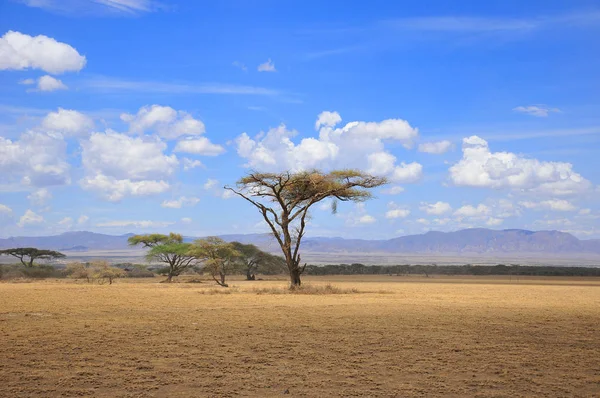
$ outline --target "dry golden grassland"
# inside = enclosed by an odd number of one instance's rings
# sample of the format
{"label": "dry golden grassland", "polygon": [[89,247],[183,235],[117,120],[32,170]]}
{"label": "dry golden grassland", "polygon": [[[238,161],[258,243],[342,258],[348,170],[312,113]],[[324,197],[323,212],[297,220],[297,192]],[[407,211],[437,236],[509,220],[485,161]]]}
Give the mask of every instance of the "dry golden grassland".
{"label": "dry golden grassland", "polygon": [[506,278],[417,278],[380,276],[304,278],[313,288],[331,284],[336,291],[313,294],[279,294],[286,281],[232,281],[229,295],[209,282],[161,284],[157,280],[120,280],[112,285],[95,285],[71,281],[49,281],[26,283],[0,283],[0,397],[76,396],[113,397],[195,397],[274,396],[347,397],[467,396],[488,397],[600,397],[600,281],[591,279],[558,278],[510,280]]}

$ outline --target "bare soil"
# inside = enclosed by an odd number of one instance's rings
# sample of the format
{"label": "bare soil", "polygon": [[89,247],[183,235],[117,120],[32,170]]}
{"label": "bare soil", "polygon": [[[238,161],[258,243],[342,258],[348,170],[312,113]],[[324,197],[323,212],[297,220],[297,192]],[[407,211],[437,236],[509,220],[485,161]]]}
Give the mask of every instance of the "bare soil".
{"label": "bare soil", "polygon": [[285,286],[286,281],[232,281],[232,294],[218,294],[212,282],[162,284],[155,280],[120,280],[111,286],[69,281],[49,281],[26,283],[0,283],[0,397],[235,397],[239,396],[346,397],[589,397],[600,396],[600,280],[577,278],[432,278],[363,276],[305,278],[312,286],[331,284],[339,289],[359,291],[346,294],[268,294],[269,289]]}

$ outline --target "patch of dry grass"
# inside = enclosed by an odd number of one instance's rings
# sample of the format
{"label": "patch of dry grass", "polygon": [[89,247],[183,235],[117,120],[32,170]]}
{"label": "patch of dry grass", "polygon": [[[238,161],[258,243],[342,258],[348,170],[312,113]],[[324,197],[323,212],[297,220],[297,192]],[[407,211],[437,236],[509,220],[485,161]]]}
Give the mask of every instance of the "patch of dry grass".
{"label": "patch of dry grass", "polygon": [[362,293],[361,291],[355,288],[341,288],[330,284],[322,285],[303,284],[302,286],[290,288],[291,287],[273,287],[255,288],[251,291],[259,295],[264,294],[272,294],[276,295],[281,294],[316,295],[346,294],[355,294]]}
{"label": "patch of dry grass", "polygon": [[255,289],[286,290],[286,280],[246,282],[232,279],[232,288],[193,284],[161,284],[156,280],[120,280],[114,285],[85,284],[62,281],[0,284],[0,397],[92,396],[97,397],[276,397],[288,390],[291,397],[466,397],[532,396],[541,397],[599,397],[600,385],[600,281],[591,279],[534,279],[502,283],[489,279],[453,279],[452,283],[424,280],[359,276],[350,278],[306,278],[307,283],[325,292],[329,283],[344,291],[376,292],[389,290],[394,294],[256,294]]}

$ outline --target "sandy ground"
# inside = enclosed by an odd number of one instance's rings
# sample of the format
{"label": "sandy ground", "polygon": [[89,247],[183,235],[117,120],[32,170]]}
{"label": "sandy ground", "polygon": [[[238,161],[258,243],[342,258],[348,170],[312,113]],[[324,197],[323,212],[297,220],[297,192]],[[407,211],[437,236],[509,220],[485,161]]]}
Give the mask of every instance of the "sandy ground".
{"label": "sandy ground", "polygon": [[256,295],[255,288],[286,285],[283,281],[234,282],[233,294],[210,294],[214,288],[210,283],[159,284],[157,280],[121,280],[111,286],[61,281],[0,284],[0,397],[63,397],[80,396],[111,397],[231,397],[235,396],[386,397],[436,396],[503,397],[600,397],[600,280],[548,278],[544,279],[416,278],[378,276],[356,277],[306,278],[313,286],[329,282],[341,288],[358,288],[362,293],[337,295]]}

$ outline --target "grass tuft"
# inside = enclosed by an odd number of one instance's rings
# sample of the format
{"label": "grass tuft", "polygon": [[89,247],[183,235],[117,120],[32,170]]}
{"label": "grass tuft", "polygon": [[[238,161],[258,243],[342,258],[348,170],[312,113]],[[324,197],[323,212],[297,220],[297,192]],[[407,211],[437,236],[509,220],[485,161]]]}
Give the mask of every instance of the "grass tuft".
{"label": "grass tuft", "polygon": [[330,284],[324,285],[310,285],[306,284],[298,287],[287,288],[281,287],[259,288],[253,290],[258,295],[265,294],[294,294],[317,295],[344,294],[352,294],[363,293],[359,290],[354,288],[348,289],[339,288]]}

